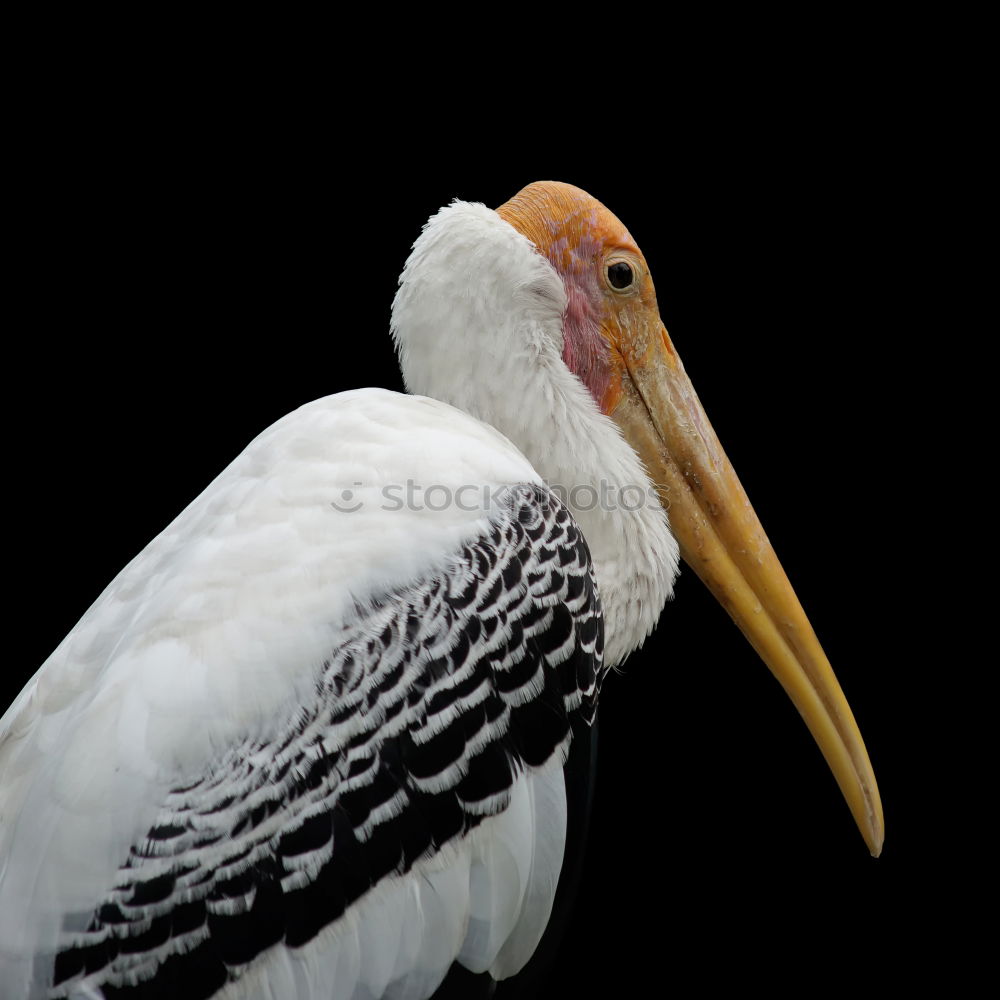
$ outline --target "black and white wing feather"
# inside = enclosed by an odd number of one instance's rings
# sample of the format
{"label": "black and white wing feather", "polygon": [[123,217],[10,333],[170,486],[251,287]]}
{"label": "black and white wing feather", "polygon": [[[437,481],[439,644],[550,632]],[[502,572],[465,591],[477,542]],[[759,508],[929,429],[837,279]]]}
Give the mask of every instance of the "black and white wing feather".
{"label": "black and white wing feather", "polygon": [[[428,997],[454,961],[500,978],[517,972],[533,953],[549,916],[563,858],[566,810],[562,771],[574,717],[593,718],[602,675],[603,632],[599,598],[586,544],[565,506],[536,480],[500,487],[464,542],[441,554],[433,568],[404,584],[355,597],[350,613],[331,616],[328,647],[294,701],[278,701],[268,725],[249,725],[243,738],[222,740],[215,758],[162,787],[103,883],[69,895],[55,934],[39,935],[31,956],[5,951],[4,996],[28,978],[31,996],[133,998],[168,997]],[[10,919],[27,882],[10,869],[16,857],[4,859],[0,901]],[[18,719],[6,720],[5,741],[16,740]],[[5,780],[24,781],[7,758]],[[37,877],[31,884],[53,893],[59,887]]]}

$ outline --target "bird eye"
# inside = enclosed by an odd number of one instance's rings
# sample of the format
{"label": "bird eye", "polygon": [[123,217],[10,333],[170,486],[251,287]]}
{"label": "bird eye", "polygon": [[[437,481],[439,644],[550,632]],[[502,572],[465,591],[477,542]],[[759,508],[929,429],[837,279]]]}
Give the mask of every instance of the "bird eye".
{"label": "bird eye", "polygon": [[622,290],[631,286],[633,282],[633,271],[630,264],[620,261],[608,265],[607,276],[610,284],[614,289]]}

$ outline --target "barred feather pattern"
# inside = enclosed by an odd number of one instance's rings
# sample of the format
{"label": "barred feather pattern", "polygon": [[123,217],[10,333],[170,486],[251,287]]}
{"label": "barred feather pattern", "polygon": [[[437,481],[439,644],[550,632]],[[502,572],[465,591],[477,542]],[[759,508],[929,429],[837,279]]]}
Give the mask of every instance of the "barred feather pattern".
{"label": "barred feather pattern", "polygon": [[401,875],[506,809],[517,775],[566,758],[574,714],[592,721],[604,672],[601,606],[587,544],[566,507],[545,488],[526,483],[510,488],[485,534],[455,553],[439,573],[361,606],[317,676],[314,701],[300,707],[273,742],[245,742],[225,754],[198,782],[171,789],[154,824],[137,843],[88,921],[71,914],[64,926],[88,927],[67,937],[55,961],[55,984],[49,996],[208,997],[238,980],[265,951],[279,945],[296,950],[335,922],[382,880]]}

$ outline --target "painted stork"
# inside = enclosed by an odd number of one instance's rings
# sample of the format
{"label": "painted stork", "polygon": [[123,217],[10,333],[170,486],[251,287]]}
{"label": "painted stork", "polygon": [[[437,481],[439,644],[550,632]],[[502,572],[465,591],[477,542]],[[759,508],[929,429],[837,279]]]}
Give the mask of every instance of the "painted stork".
{"label": "painted stork", "polygon": [[427,998],[463,970],[495,980],[517,975],[535,951],[551,917],[575,807],[564,769],[572,748],[586,743],[605,673],[639,646],[656,625],[683,555],[728,611],[789,694],[821,747],[872,854],[882,847],[881,805],[866,750],[841,690],[688,380],[659,316],[651,276],[638,246],[611,212],[576,187],[548,182],[530,185],[497,210],[457,201],[433,216],[413,246],[393,305],[392,328],[409,396],[366,388],[304,405],[266,430],[165,530],[120,573],[13,702],[0,723],[0,990],[4,997]]}

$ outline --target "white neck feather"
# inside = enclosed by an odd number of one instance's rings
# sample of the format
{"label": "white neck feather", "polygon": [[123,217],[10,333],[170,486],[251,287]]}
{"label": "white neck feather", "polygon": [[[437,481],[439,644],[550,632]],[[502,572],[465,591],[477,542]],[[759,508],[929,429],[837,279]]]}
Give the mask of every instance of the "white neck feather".
{"label": "white neck feather", "polygon": [[557,486],[583,531],[593,556],[605,614],[605,660],[610,666],[621,662],[652,630],[671,591],[678,565],[678,549],[640,461],[611,419],[603,415],[585,387],[562,361],[565,292],[559,275],[526,238],[484,205],[455,202],[429,220],[407,261],[393,305],[392,327],[407,390],[442,400],[486,422],[505,434],[523,453],[550,486]]}

